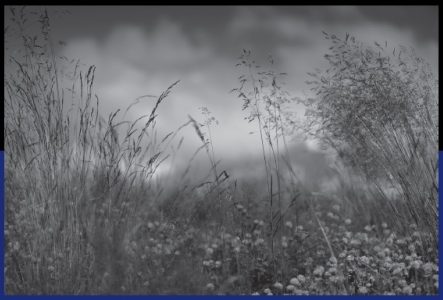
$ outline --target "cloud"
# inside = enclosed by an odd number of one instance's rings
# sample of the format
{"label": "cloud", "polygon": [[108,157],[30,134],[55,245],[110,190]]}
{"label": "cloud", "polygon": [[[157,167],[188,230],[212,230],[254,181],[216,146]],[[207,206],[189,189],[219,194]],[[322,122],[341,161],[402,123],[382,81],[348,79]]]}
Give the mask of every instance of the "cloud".
{"label": "cloud", "polygon": [[197,45],[192,43],[190,38],[183,32],[179,25],[166,19],[162,19],[151,32],[146,32],[139,27],[131,26],[121,26],[115,29],[107,39],[103,47],[108,50],[110,55],[138,66],[146,68],[152,68],[152,70],[176,68],[190,68],[195,64],[208,58],[212,52],[207,45]]}
{"label": "cloud", "polygon": [[[234,67],[235,59],[243,48],[252,49],[257,56],[266,57],[269,53],[275,56],[278,69],[288,73],[287,87],[294,96],[304,96],[310,92],[305,84],[306,72],[326,65],[323,56],[330,45],[323,39],[322,30],[341,35],[350,32],[358,39],[371,44],[373,40],[386,41],[393,45],[398,43],[415,46],[420,54],[430,61],[432,66],[437,67],[437,43],[433,41],[419,42],[410,27],[397,27],[386,21],[375,22],[355,7],[299,7],[295,8],[273,7],[237,7],[231,17],[227,17],[217,33],[201,26],[189,28],[170,18],[160,18],[147,27],[119,23],[100,39],[73,39],[67,42],[66,57],[80,57],[86,64],[97,65],[96,89],[106,112],[127,106],[137,97],[148,94],[158,95],[176,80],[182,80],[159,108],[157,126],[161,135],[175,129],[186,121],[188,113],[200,122],[204,119],[197,108],[206,106],[221,123],[211,129],[215,152],[224,165],[240,176],[259,174],[261,146],[255,123],[248,123],[244,120],[245,112],[241,111],[241,101],[228,91],[237,85],[237,72]],[[182,156],[176,158],[177,165],[184,163],[201,143],[190,126],[181,133],[185,138]],[[146,99],[128,117],[135,118],[140,115],[149,113],[154,104],[154,100]],[[306,151],[314,156],[317,148],[315,141],[311,141],[306,145],[293,146],[294,151]],[[207,161],[203,152],[201,161],[204,171]],[[301,170],[310,167],[299,162]],[[322,170],[322,166],[313,164],[314,168]],[[294,107],[302,114],[301,107]]]}

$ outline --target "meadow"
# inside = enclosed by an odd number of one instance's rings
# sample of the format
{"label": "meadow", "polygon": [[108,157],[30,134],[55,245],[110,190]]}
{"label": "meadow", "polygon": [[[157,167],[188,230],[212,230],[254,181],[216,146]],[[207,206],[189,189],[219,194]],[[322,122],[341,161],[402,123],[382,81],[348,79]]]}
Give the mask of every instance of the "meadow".
{"label": "meadow", "polygon": [[[244,109],[247,121],[257,123],[264,167],[263,182],[243,182],[232,177],[214,153],[211,130],[216,120],[207,109],[164,137],[157,135],[158,110],[179,82],[171,83],[156,99],[152,111],[134,120],[125,119],[126,112],[137,107],[136,101],[106,116],[100,113],[100,96],[94,93],[95,68],[56,54],[51,38],[50,19],[44,10],[34,15],[41,31],[32,35],[24,30],[30,19],[26,10],[13,8],[12,13],[22,50],[6,56],[5,85],[5,290],[7,294],[145,294],[290,295],[426,295],[438,293],[438,189],[437,176],[438,106],[437,81],[421,59],[404,49],[403,56],[377,43],[375,48],[363,45],[347,34],[342,38],[324,33],[331,42],[329,60],[331,69],[309,75],[315,98],[297,99],[290,96],[279,79],[285,75],[275,70],[271,61],[267,69],[258,68],[251,51],[243,50],[236,67],[242,74],[231,92],[239,98],[239,109]],[[290,137],[295,132],[316,137],[335,154],[340,181],[335,194],[317,192],[304,185],[288,155]],[[193,129],[201,142],[174,187],[166,190],[156,173],[162,164],[174,157],[168,150],[181,151],[180,132],[187,128]],[[192,185],[185,184],[196,155],[208,156],[208,178]],[[285,108],[295,102],[305,104],[308,118],[301,123]],[[395,187],[397,196],[392,200],[382,186],[387,183]]]}

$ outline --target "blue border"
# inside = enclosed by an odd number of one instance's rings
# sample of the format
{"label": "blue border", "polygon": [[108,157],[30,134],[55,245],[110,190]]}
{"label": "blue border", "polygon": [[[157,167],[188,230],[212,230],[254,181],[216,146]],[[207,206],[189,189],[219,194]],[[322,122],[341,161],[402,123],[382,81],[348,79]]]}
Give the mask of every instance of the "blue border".
{"label": "blue border", "polygon": [[[4,198],[5,200],[4,193],[4,151],[0,151],[0,183],[1,181],[0,188],[0,196],[2,201],[0,217],[2,223],[4,228],[4,218],[5,205]],[[4,269],[4,255],[5,251],[4,244],[4,229],[1,232],[0,244],[2,251],[2,255],[0,255],[0,266],[1,270],[0,275],[0,280],[2,284],[0,286],[0,294],[2,297],[5,293]]]}
{"label": "blue border", "polygon": [[[246,297],[254,299],[257,298],[267,298],[270,296],[191,296],[125,296],[101,296],[103,295],[95,296],[13,296],[4,294],[4,254],[1,255],[0,263],[2,271],[0,277],[2,283],[0,293],[0,298],[19,299],[25,299],[36,298],[43,299],[47,298],[56,299],[76,299],[80,298],[85,299],[94,299],[98,298],[103,299],[122,299],[126,298],[139,299],[196,299],[194,298],[203,299],[218,299],[222,298],[231,299],[243,299]],[[312,299],[333,298],[349,298],[349,297],[357,299],[384,299],[401,298],[428,299],[439,299],[439,296],[272,296],[273,299],[286,299],[289,297],[300,297]],[[0,151],[0,177],[2,184],[0,184],[0,193],[3,205],[1,207],[1,211],[0,216],[2,224],[4,224],[4,169],[4,151]],[[439,181],[439,187],[442,180],[441,170],[443,165],[443,151],[439,151],[438,163],[439,173],[438,171]],[[442,243],[441,240],[440,235],[442,224],[438,219],[439,227],[439,251],[441,248]],[[1,239],[0,243],[4,253],[4,229],[1,232]],[[442,276],[440,271],[439,273],[439,283],[441,283]],[[441,207],[439,204],[439,217],[441,214]],[[441,196],[439,192],[439,203],[441,203]],[[441,264],[439,259],[439,271],[441,268]]]}

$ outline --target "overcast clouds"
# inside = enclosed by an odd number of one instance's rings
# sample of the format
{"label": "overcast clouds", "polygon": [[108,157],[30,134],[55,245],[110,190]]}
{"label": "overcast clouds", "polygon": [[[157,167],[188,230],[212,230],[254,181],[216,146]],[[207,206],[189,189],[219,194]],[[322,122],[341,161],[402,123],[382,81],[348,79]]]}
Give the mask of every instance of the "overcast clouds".
{"label": "overcast clouds", "polygon": [[[258,136],[248,134],[254,128],[243,120],[244,113],[241,109],[241,101],[229,92],[236,84],[237,71],[234,67],[237,58],[243,48],[250,49],[259,56],[273,55],[281,70],[288,73],[287,88],[295,95],[303,95],[309,91],[305,83],[306,73],[325,64],[323,57],[329,46],[321,31],[343,35],[348,32],[363,42],[386,41],[392,45],[401,44],[411,46],[437,70],[438,60],[438,7],[225,7],[62,7],[71,13],[55,20],[53,25],[55,37],[67,43],[63,54],[71,58],[79,58],[86,64],[96,64],[96,91],[106,111],[126,106],[137,97],[147,94],[157,95],[175,80],[182,80],[160,109],[158,127],[166,132],[185,122],[188,114],[201,119],[198,108],[205,105],[221,123],[213,130],[214,145],[217,157],[231,165],[259,149]],[[195,149],[199,142],[190,127],[185,138],[188,149]],[[149,112],[152,105],[139,106],[138,113]]]}

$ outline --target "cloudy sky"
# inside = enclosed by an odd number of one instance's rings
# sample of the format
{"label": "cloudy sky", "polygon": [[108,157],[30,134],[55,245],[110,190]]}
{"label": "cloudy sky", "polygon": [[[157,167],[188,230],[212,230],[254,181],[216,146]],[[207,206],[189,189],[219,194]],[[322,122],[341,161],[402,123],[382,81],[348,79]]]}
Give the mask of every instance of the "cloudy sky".
{"label": "cloudy sky", "polygon": [[[54,38],[65,41],[67,45],[61,50],[68,58],[78,58],[88,65],[96,65],[96,91],[106,112],[121,107],[125,107],[139,96],[148,94],[157,95],[176,80],[182,81],[160,108],[158,126],[164,133],[187,121],[188,113],[198,120],[203,120],[198,107],[206,106],[219,121],[219,125],[214,127],[212,134],[216,156],[233,169],[241,161],[252,160],[260,149],[258,135],[248,134],[255,128],[243,120],[245,114],[241,110],[241,101],[229,92],[237,83],[238,70],[234,67],[237,58],[243,49],[250,49],[260,58],[272,54],[280,71],[289,73],[286,81],[288,90],[295,96],[307,95],[310,91],[304,82],[307,78],[306,72],[325,65],[323,57],[330,45],[323,39],[322,30],[342,37],[348,32],[362,42],[385,41],[394,46],[400,44],[414,47],[437,71],[438,57],[438,7],[375,7],[331,7],[319,6],[269,7],[215,6],[165,7],[159,6],[151,7],[121,6],[115,7],[65,6],[49,8],[50,13],[67,10],[70,14],[62,14],[52,20]],[[200,144],[197,137],[190,127],[188,132],[184,132],[186,149],[194,149]],[[148,101],[137,108],[133,116],[150,111],[153,103]],[[297,151],[313,152],[313,147],[298,146]],[[252,169],[253,163],[248,168],[242,167],[243,171]],[[313,153],[314,161],[319,159]]]}

